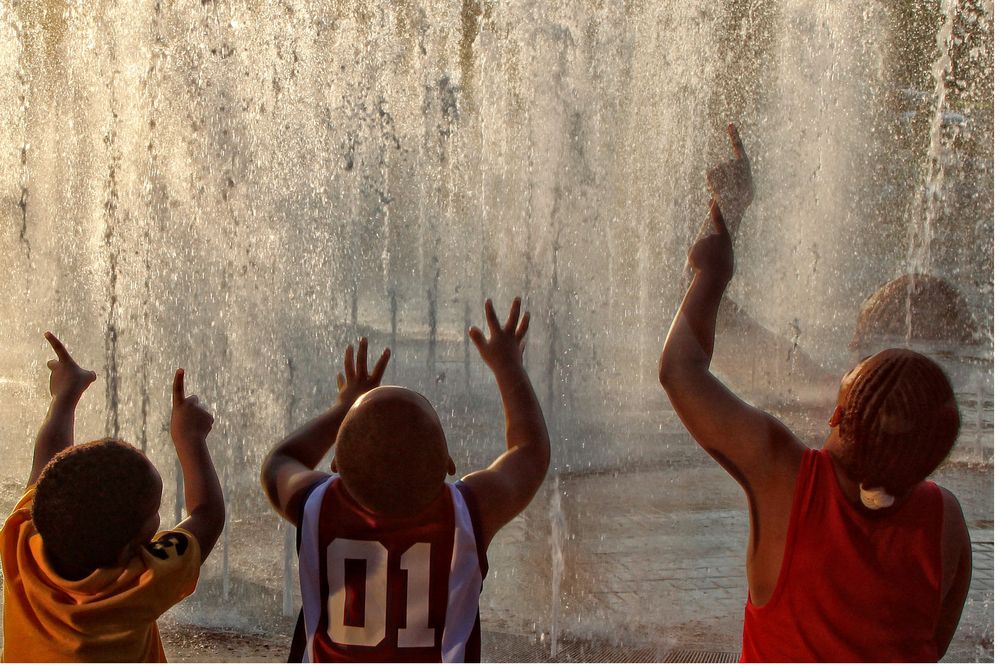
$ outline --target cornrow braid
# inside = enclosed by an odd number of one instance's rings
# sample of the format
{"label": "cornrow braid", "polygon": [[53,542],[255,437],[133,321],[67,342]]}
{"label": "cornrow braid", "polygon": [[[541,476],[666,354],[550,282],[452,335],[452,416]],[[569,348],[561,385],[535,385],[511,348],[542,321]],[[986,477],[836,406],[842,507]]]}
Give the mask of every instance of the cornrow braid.
{"label": "cornrow braid", "polygon": [[935,362],[920,353],[902,349],[887,349],[866,360],[848,391],[839,428],[844,446],[840,458],[849,475],[866,488],[882,487],[893,496],[901,495],[928,476],[948,455],[957,437],[960,421],[953,390],[945,374]]}

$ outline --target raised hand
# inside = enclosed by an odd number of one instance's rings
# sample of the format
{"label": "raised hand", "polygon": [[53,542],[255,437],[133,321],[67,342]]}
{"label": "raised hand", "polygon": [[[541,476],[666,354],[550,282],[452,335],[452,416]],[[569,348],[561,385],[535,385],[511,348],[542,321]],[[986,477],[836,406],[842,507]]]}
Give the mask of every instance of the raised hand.
{"label": "raised hand", "polygon": [[214,417],[201,403],[197,395],[185,396],[184,383],[185,373],[183,369],[177,369],[173,383],[172,400],[173,406],[170,426],[171,436],[176,446],[191,443],[200,443],[204,441],[211,430],[214,423]]}
{"label": "raised hand", "polygon": [[209,556],[224,526],[226,510],[221,486],[207,444],[207,436],[212,429],[214,418],[195,395],[185,396],[184,382],[185,374],[184,369],[177,369],[173,381],[172,398],[171,433],[183,476],[185,508],[189,516],[176,527],[192,533],[199,544],[202,562]]}
{"label": "raised hand", "polygon": [[79,400],[88,387],[96,380],[96,374],[79,366],[56,336],[46,331],[44,335],[58,358],[47,362],[47,366],[50,370],[50,393],[52,398],[45,418],[36,437],[31,471],[28,478],[27,486],[36,483],[42,471],[49,461],[60,452],[72,446],[74,439],[75,413]]}
{"label": "raised hand", "polygon": [[717,201],[728,219],[738,223],[753,200],[754,188],[750,162],[736,126],[730,122],[727,129],[735,158],[720,163],[707,172],[708,187],[713,198]]}
{"label": "raised hand", "polygon": [[501,327],[490,299],[485,301],[485,315],[490,336],[488,340],[478,327],[470,327],[469,335],[486,364],[494,373],[512,367],[521,367],[526,335],[531,314],[526,311],[521,318],[521,298],[517,297],[513,300],[507,322]]}
{"label": "raised hand", "polygon": [[390,358],[390,350],[386,348],[369,373],[367,360],[368,344],[367,338],[360,338],[356,356],[353,345],[346,348],[343,373],[337,375],[339,396],[331,407],[282,439],[265,458],[261,471],[261,483],[270,501],[283,517],[297,525],[301,519],[301,504],[305,495],[314,483],[327,477],[327,474],[316,470],[322,459],[335,443],[340,427],[351,408],[361,395],[379,386]]}
{"label": "raised hand", "polygon": [[712,224],[711,231],[696,242],[691,248],[688,254],[688,263],[695,272],[723,285],[727,285],[733,276],[734,270],[734,256],[731,236],[717,201],[713,199],[710,206],[709,217]]}
{"label": "raised hand", "polygon": [[389,348],[385,348],[371,372],[368,371],[367,361],[368,343],[367,338],[363,337],[359,341],[356,358],[353,346],[349,345],[345,351],[344,366],[344,372],[338,374],[337,379],[339,394],[339,399],[351,405],[363,394],[379,386],[391,355]]}
{"label": "raised hand", "polygon": [[544,480],[550,459],[550,444],[543,414],[522,361],[526,335],[530,317],[528,311],[521,317],[521,301],[519,297],[513,300],[507,322],[501,326],[490,299],[485,302],[485,313],[489,338],[477,327],[470,328],[469,335],[483,359],[495,376],[502,401],[506,423],[506,449],[487,469],[474,472],[463,478],[479,499],[481,531],[487,545],[500,528],[512,519],[528,505]]}
{"label": "raised hand", "polygon": [[47,361],[47,366],[50,370],[50,393],[53,398],[78,400],[86,390],[97,378],[96,372],[85,369],[78,365],[58,338],[50,332],[45,332],[44,336],[55,352],[57,359]]}

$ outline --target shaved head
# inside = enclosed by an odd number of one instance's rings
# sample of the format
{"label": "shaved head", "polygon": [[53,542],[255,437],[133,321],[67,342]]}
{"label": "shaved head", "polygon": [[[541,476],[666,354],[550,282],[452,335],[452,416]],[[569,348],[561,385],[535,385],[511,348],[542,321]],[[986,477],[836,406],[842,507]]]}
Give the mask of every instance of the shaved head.
{"label": "shaved head", "polygon": [[398,386],[382,386],[367,392],[351,407],[340,428],[335,445],[335,461],[337,470],[351,496],[367,508],[377,513],[395,515],[414,514],[428,505],[439,493],[447,474],[455,472],[449,456],[444,433],[436,412],[425,397],[414,391]]}

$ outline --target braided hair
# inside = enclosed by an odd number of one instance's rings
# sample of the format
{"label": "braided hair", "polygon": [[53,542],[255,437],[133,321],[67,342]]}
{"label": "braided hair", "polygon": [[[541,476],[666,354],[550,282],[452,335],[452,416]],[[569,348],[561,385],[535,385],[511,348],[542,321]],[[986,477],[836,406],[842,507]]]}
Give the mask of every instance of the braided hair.
{"label": "braided hair", "polygon": [[929,358],[911,350],[887,349],[864,361],[843,402],[843,412],[839,426],[842,444],[838,458],[851,477],[865,488],[883,487],[892,496],[902,495],[933,472],[949,453],[958,435],[960,418],[951,384],[941,368]]}
{"label": "braided hair", "polygon": [[149,514],[153,493],[160,492],[160,481],[150,462],[141,451],[122,441],[108,438],[64,449],[48,463],[39,477],[32,509],[32,520],[43,541],[46,552],[57,563],[71,564],[74,568],[88,570],[113,566],[126,546],[138,536]]}

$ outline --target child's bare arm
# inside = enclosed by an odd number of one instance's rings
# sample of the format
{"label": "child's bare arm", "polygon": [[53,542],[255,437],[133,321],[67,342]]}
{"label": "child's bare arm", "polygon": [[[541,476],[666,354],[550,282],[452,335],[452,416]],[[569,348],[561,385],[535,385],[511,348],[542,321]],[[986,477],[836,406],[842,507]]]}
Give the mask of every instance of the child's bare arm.
{"label": "child's bare arm", "polygon": [[734,153],[734,157],[715,166],[707,172],[707,184],[713,199],[718,202],[729,226],[735,235],[744,215],[754,197],[754,189],[750,161],[744,147],[737,128],[734,124],[729,123],[727,130]]}
{"label": "child's bare arm", "polygon": [[28,487],[36,482],[41,472],[50,460],[59,453],[73,444],[76,407],[84,392],[96,379],[96,374],[79,366],[68,352],[63,344],[50,332],[46,332],[45,337],[56,353],[57,359],[48,361],[47,365],[50,370],[50,391],[51,399],[47,415],[37,435],[32,466],[27,483]]}
{"label": "child's bare arm", "polygon": [[714,458],[749,492],[757,483],[772,480],[775,472],[790,472],[793,480],[804,447],[778,420],[744,402],[713,375],[709,368],[713,352],[718,310],[725,290],[733,274],[734,263],[731,238],[717,203],[713,200],[710,211],[714,232],[696,242],[688,255],[695,275],[667,336],[660,360],[660,380],[677,414],[697,442]]}
{"label": "child's bare arm", "polygon": [[215,419],[201,404],[197,396],[184,396],[184,369],[177,369],[173,385],[173,407],[170,426],[172,439],[181,465],[184,483],[185,508],[189,516],[177,526],[194,535],[200,545],[202,563],[207,559],[224,527],[225,519],[225,508],[222,490],[206,441]]}
{"label": "child's bare arm", "polygon": [[528,505],[544,480],[549,465],[550,443],[543,415],[522,360],[524,341],[530,319],[527,312],[520,318],[521,301],[518,297],[513,302],[507,322],[501,328],[490,300],[485,303],[486,318],[490,336],[488,341],[480,329],[473,327],[469,334],[484,360],[496,377],[505,413],[507,450],[486,469],[472,473],[462,479],[473,491],[478,500],[483,538],[488,545],[496,533]]}
{"label": "child's bare arm", "polygon": [[314,470],[335,442],[340,427],[349,409],[362,394],[379,386],[390,357],[390,350],[386,348],[369,374],[367,366],[367,338],[360,338],[356,359],[353,346],[348,346],[345,354],[344,373],[338,376],[339,395],[332,407],[288,436],[272,449],[262,465],[261,483],[270,502],[283,517],[294,524],[299,521],[298,510],[303,500],[302,495],[315,483],[329,475],[323,472]]}
{"label": "child's bare arm", "polygon": [[951,642],[960,620],[970,586],[972,570],[971,553],[971,540],[960,504],[953,494],[942,488],[943,512],[942,539],[942,590],[943,596],[940,615],[935,631],[935,639],[939,652],[939,656],[943,658]]}

